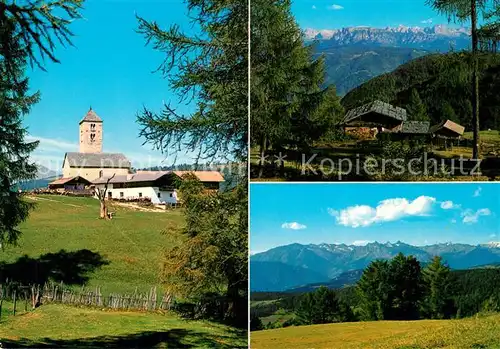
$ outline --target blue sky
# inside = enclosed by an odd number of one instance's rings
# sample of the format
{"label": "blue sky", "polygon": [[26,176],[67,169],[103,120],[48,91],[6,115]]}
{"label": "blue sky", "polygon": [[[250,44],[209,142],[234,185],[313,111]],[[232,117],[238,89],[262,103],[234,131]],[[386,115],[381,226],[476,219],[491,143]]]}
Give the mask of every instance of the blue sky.
{"label": "blue sky", "polygon": [[251,253],[258,253],[274,247],[295,243],[309,244],[330,243],[363,244],[374,241],[383,242],[395,242],[400,241],[415,245],[423,245],[445,242],[476,244],[500,240],[500,185],[485,183],[443,184],[360,184],[313,184],[251,184],[250,219]]}
{"label": "blue sky", "polygon": [[[156,165],[165,158],[159,151],[151,151],[151,146],[142,147],[143,140],[138,138],[140,128],[136,123],[136,114],[144,105],[158,112],[164,102],[172,101],[174,106],[178,100],[169,89],[167,81],[162,78],[159,73],[152,73],[161,63],[163,56],[145,44],[143,37],[135,32],[137,28],[136,13],[149,20],[156,20],[165,30],[172,24],[177,23],[188,32],[193,32],[192,25],[186,15],[186,7],[183,1],[156,0],[88,0],[82,13],[85,19],[77,21],[70,27],[76,35],[73,40],[75,47],[57,47],[56,56],[60,59],[61,64],[46,63],[47,73],[35,68],[28,73],[32,90],[40,90],[42,94],[42,101],[33,107],[32,112],[24,119],[24,124],[28,127],[31,139],[41,139],[41,145],[34,155],[35,160],[48,167],[61,166],[64,154],[68,151],[78,151],[78,124],[91,106],[104,121],[104,152],[123,152],[131,159],[134,165],[146,162]],[[188,112],[192,107],[179,103],[177,107],[180,112]],[[183,156],[179,155],[177,163],[191,160],[191,155]],[[169,164],[174,159],[170,158],[163,164]]]}
{"label": "blue sky", "polygon": [[412,26],[430,26],[436,24],[448,24],[447,17],[440,16],[431,8],[425,5],[425,0],[293,0],[292,10],[299,24],[303,28],[328,29],[336,29],[346,27],[361,26],[384,27],[390,26],[395,27],[399,25]]}

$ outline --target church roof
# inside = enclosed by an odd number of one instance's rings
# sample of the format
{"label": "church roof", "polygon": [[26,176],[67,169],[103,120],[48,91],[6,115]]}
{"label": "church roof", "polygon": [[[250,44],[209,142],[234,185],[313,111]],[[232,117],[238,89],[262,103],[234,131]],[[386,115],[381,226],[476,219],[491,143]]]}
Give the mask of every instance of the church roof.
{"label": "church roof", "polygon": [[90,109],[84,117],[80,122],[80,124],[83,122],[102,122],[102,120],[95,112],[91,107]]}
{"label": "church roof", "polygon": [[68,161],[70,167],[85,168],[131,168],[131,163],[124,154],[118,153],[90,153],[68,152],[65,156],[65,162]]}

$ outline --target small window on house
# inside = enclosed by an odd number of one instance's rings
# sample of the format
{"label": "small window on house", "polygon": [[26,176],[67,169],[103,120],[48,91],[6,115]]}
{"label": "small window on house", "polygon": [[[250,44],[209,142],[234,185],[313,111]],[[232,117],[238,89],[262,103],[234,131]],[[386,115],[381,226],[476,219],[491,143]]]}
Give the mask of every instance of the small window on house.
{"label": "small window on house", "polygon": [[161,193],[159,191],[157,195],[159,199],[160,197],[161,199]]}
{"label": "small window on house", "polygon": [[101,169],[99,173],[99,178],[103,177],[103,172]]}
{"label": "small window on house", "polygon": [[108,198],[111,199],[112,197],[112,192],[110,191],[108,191]]}
{"label": "small window on house", "polygon": [[142,198],[142,193],[139,193],[139,198]]}
{"label": "small window on house", "polygon": [[173,195],[174,194],[170,193],[170,197],[173,197]]}
{"label": "small window on house", "polygon": [[122,192],[120,192],[120,198],[123,198],[124,197],[124,193]]}

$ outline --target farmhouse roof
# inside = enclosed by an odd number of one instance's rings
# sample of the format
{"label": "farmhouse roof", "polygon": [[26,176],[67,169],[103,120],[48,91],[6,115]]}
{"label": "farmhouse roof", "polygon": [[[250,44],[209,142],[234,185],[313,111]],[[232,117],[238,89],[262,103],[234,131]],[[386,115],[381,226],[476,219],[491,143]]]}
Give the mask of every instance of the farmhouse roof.
{"label": "farmhouse roof", "polygon": [[[144,182],[148,182],[155,181],[166,175],[172,174],[165,172],[152,172],[150,173],[140,173],[125,175],[121,175],[115,176],[111,179],[110,179],[109,183],[123,183]],[[92,181],[93,184],[105,184],[111,176],[107,176],[109,177],[104,177],[98,178]]]}
{"label": "farmhouse roof", "polygon": [[47,185],[62,185],[67,183],[73,180],[80,180],[80,179],[86,182],[90,183],[89,181],[82,177],[78,176],[74,177],[70,177],[62,178],[57,179]]}
{"label": "farmhouse roof", "polygon": [[87,121],[88,122],[102,122],[102,120],[95,112],[91,107],[84,117],[80,122],[80,124],[83,122]]}
{"label": "farmhouse roof", "polygon": [[131,163],[124,154],[118,153],[90,153],[68,152],[65,156],[65,162],[68,161],[70,167],[85,168],[131,168]]}
{"label": "farmhouse roof", "polygon": [[220,172],[216,171],[173,171],[177,176],[181,177],[186,174],[191,173],[195,175],[201,182],[224,182],[224,178]]}
{"label": "farmhouse roof", "polygon": [[413,134],[425,134],[429,133],[430,126],[430,122],[426,121],[406,121],[402,123],[402,127],[401,128],[400,133]]}
{"label": "farmhouse roof", "polygon": [[399,121],[407,121],[407,112],[405,109],[391,105],[391,104],[377,100],[362,106],[349,110],[346,115],[344,119],[343,123],[346,124],[359,118],[364,115],[368,114],[373,113],[379,114]]}
{"label": "farmhouse roof", "polygon": [[[189,173],[193,173],[201,182],[224,182],[224,179],[220,172],[214,171],[137,171],[137,173],[128,175],[122,175],[116,176],[108,183],[120,183],[143,182],[148,182],[155,181],[166,175],[173,175],[181,177],[185,174]],[[96,184],[105,184],[109,177],[103,177],[94,180],[93,183]]]}
{"label": "farmhouse roof", "polygon": [[48,186],[49,188],[55,186],[62,186],[74,180],[75,180],[78,182],[83,182],[87,185],[91,184],[92,183],[83,177],[79,176],[74,176],[76,177],[70,177],[60,178],[55,180],[50,183],[48,183]]}
{"label": "farmhouse roof", "polygon": [[461,136],[464,134],[465,129],[466,128],[450,120],[446,120],[430,128],[430,133],[434,133],[442,129],[446,129],[451,131]]}

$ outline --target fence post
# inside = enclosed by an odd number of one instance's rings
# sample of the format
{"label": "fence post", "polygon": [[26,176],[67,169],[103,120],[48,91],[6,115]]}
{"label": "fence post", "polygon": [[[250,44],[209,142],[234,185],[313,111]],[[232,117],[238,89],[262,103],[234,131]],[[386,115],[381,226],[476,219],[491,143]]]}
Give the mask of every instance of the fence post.
{"label": "fence post", "polygon": [[1,289],[0,304],[0,318],[1,320],[2,308],[4,296],[4,289],[2,284]]}
{"label": "fence post", "polygon": [[15,317],[16,313],[16,307],[17,303],[16,294],[16,290],[14,290],[13,297],[14,305],[13,314]]}

